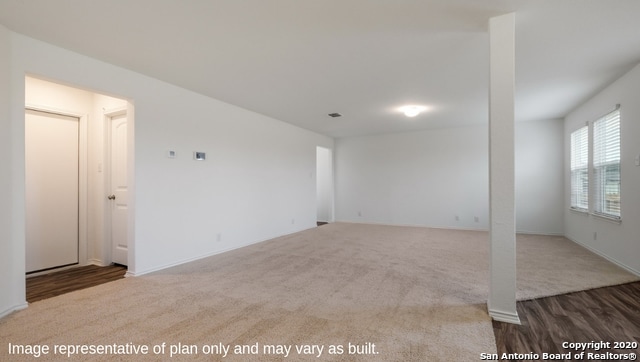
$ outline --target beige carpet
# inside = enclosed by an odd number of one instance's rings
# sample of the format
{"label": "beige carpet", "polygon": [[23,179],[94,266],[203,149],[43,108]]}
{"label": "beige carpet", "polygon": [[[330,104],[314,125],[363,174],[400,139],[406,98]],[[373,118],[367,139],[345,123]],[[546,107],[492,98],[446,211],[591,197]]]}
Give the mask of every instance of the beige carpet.
{"label": "beige carpet", "polygon": [[517,300],[524,300],[619,284],[640,280],[639,278],[583,247],[561,236],[518,235],[517,240]]}
{"label": "beige carpet", "polygon": [[[496,353],[495,340],[486,308],[488,289],[488,234],[483,232],[335,223],[258,244],[145,276],[130,278],[34,303],[28,309],[14,313],[0,321],[0,361],[37,360],[32,357],[9,355],[8,345],[46,345],[52,349],[41,360],[81,361],[90,360],[170,360],[170,345],[181,345],[184,351],[198,354],[173,356],[171,360],[265,361],[303,360],[343,361],[478,361],[480,353]],[[620,283],[639,279],[562,238],[523,236],[518,239],[519,297],[556,294],[566,291]],[[54,345],[123,345],[129,343],[150,347],[147,357],[127,355],[77,355],[73,358],[53,354]],[[295,348],[315,344],[323,347],[320,357],[317,348],[309,355],[299,353]],[[166,343],[164,354],[154,356],[152,347]],[[233,353],[235,345],[246,346],[245,354]],[[231,347],[226,357],[218,353],[221,345]],[[354,354],[349,354],[349,344],[360,346]],[[274,350],[264,350],[266,345],[274,345]]]}

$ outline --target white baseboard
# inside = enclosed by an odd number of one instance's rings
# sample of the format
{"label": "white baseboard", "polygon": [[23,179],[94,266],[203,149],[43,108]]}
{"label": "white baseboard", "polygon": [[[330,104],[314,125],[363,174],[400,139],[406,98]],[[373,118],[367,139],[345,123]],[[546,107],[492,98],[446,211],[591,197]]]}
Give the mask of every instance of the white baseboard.
{"label": "white baseboard", "polygon": [[365,221],[343,220],[337,220],[334,222],[341,223],[359,224],[370,225],[386,226],[407,227],[427,228],[436,229],[456,230],[465,231],[481,231],[486,232],[489,230],[485,228],[468,228],[448,226],[427,225],[421,224],[406,224],[400,223],[396,224],[380,222]]}
{"label": "white baseboard", "polygon": [[[437,229],[451,230],[468,231],[477,231],[488,232],[491,230],[486,227],[476,227],[478,228],[471,227],[449,226],[430,225],[418,224],[405,224],[401,223],[395,224],[391,223],[379,222],[344,220],[337,220],[336,222],[359,224],[376,225],[390,226],[413,227],[417,227]],[[518,234],[532,235],[555,236],[564,236],[564,233],[534,231],[520,230],[516,230],[515,233]]]}
{"label": "white baseboard", "polygon": [[24,302],[24,303],[11,307],[1,312],[0,313],[0,319],[16,311],[23,310],[21,309],[25,309],[28,307],[28,303]]}
{"label": "white baseboard", "polygon": [[87,265],[93,265],[102,267],[107,266],[109,266],[109,264],[105,264],[102,260],[98,259],[90,259],[88,260],[87,261]]}
{"label": "white baseboard", "polygon": [[202,259],[227,252],[245,247],[267,241],[276,238],[318,227],[314,225],[313,227],[293,231],[289,233],[272,237],[267,239],[250,242],[245,244],[235,245],[231,247],[214,251],[209,253],[171,263],[148,269],[141,271],[127,271],[124,277],[135,277],[147,274],[169,268]]}
{"label": "white baseboard", "polygon": [[565,237],[564,233],[558,233],[542,232],[528,231],[520,230],[516,230],[516,234],[531,235],[553,236]]}
{"label": "white baseboard", "polygon": [[625,265],[603,253],[593,248],[588,245],[582,243],[567,236],[565,236],[567,239],[579,245],[600,256],[627,271],[639,277],[640,277],[640,271],[634,269],[630,267]]}
{"label": "white baseboard", "polygon": [[509,313],[501,311],[489,309],[489,314],[493,320],[499,321],[500,322],[504,322],[512,324],[520,325],[521,323],[519,317],[517,313]]}
{"label": "white baseboard", "polygon": [[258,243],[263,241],[258,241],[258,242],[231,247],[225,249],[217,250],[213,252],[201,255],[191,258],[185,259],[172,263],[166,264],[156,267],[141,271],[137,271],[133,272],[129,271],[126,272],[125,277],[135,277],[151,273],[173,267],[195,261],[223,253],[237,249],[254,244]]}

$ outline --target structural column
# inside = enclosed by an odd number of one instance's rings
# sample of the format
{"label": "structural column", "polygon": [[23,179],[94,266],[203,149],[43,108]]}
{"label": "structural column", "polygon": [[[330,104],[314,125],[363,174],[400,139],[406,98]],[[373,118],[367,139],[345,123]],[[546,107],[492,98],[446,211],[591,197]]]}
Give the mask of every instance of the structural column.
{"label": "structural column", "polygon": [[511,13],[489,19],[490,55],[489,144],[490,210],[490,239],[491,243],[490,276],[490,291],[488,303],[489,314],[495,320],[512,323],[520,324],[516,308],[516,274],[515,207],[514,122],[515,47],[515,14]]}

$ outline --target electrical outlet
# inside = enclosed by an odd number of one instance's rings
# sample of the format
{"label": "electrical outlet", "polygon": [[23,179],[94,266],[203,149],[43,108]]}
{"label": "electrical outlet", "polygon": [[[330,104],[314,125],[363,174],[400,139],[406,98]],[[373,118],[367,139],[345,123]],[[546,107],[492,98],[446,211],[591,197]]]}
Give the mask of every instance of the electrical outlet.
{"label": "electrical outlet", "polygon": [[458,215],[455,215],[455,221],[459,221],[460,220]]}
{"label": "electrical outlet", "polygon": [[293,217],[291,220],[291,224],[295,224],[295,220]]}
{"label": "electrical outlet", "polygon": [[362,212],[360,211],[358,211],[358,217],[362,217]]}
{"label": "electrical outlet", "polygon": [[478,216],[474,216],[474,220],[476,223],[479,222],[479,217]]}
{"label": "electrical outlet", "polygon": [[596,240],[597,240],[597,232],[593,232],[593,239]]}

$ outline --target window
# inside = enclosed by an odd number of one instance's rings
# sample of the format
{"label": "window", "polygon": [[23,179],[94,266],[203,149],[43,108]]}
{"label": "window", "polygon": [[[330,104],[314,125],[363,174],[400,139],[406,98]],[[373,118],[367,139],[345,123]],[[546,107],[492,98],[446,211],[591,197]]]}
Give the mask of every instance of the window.
{"label": "window", "polygon": [[589,187],[588,158],[588,127],[585,126],[571,133],[571,208],[584,211],[588,211],[588,191]]}
{"label": "window", "polygon": [[[620,182],[621,178],[620,155],[620,113],[619,107],[612,112],[571,133],[570,159],[571,165],[571,209],[587,212],[591,210],[592,214],[620,220],[621,216],[620,197]],[[592,133],[592,139],[588,136]],[[593,169],[590,175],[589,169]]]}
{"label": "window", "polygon": [[594,122],[593,127],[594,136],[593,145],[594,205],[594,213],[609,217],[620,218],[620,118],[619,110],[610,113],[604,117]]}

